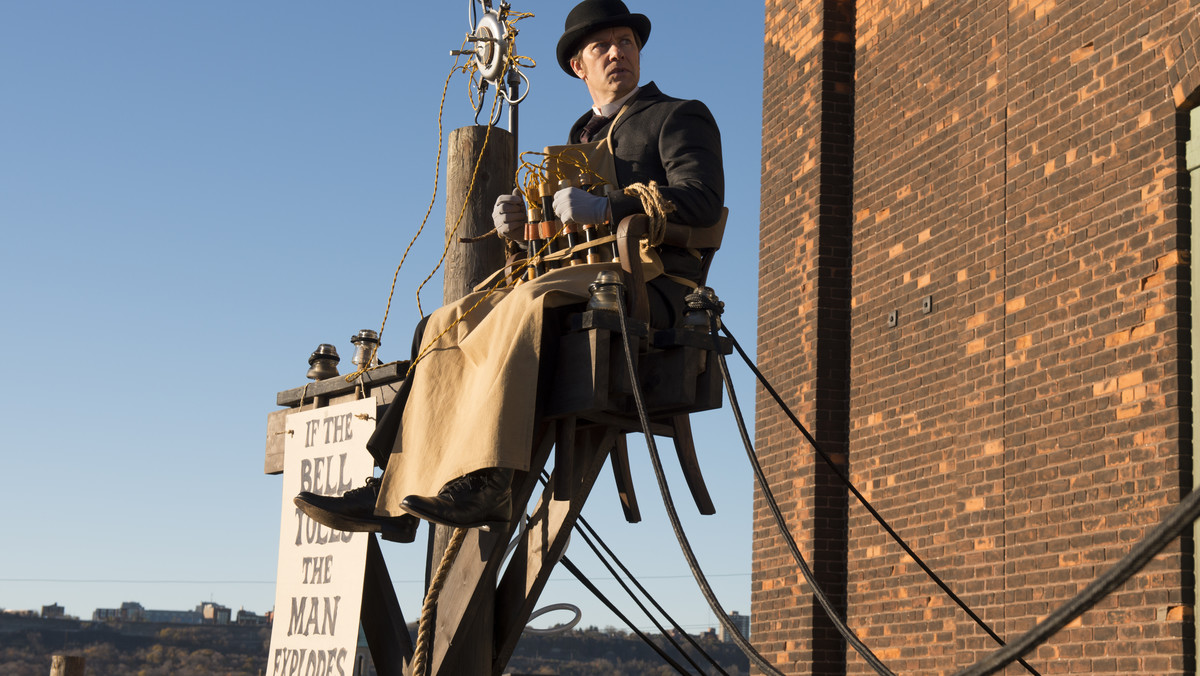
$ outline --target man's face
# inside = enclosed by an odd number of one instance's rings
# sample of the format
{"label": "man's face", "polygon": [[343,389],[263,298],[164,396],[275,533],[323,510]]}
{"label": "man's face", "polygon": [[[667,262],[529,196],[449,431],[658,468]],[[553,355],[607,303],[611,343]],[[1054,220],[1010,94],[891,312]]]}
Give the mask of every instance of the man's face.
{"label": "man's face", "polygon": [[619,99],[633,90],[639,83],[639,49],[634,31],[626,26],[599,30],[587,36],[577,57],[571,60],[572,69],[585,82],[596,105],[608,103]]}

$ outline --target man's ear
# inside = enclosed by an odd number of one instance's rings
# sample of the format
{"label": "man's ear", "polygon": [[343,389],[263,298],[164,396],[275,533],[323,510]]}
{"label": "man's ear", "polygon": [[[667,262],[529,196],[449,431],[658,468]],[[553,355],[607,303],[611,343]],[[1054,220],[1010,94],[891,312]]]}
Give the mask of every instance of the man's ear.
{"label": "man's ear", "polygon": [[581,79],[583,79],[584,71],[581,64],[578,59],[570,59],[569,63],[575,75]]}

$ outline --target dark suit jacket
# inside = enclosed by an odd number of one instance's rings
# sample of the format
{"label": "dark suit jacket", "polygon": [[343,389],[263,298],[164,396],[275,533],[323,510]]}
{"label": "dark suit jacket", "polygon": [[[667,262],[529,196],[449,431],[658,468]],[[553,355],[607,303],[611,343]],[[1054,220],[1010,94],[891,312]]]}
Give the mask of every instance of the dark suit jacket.
{"label": "dark suit jacket", "polygon": [[[679,99],[664,95],[652,82],[642,86],[612,130],[612,137],[617,178],[622,186],[657,181],[662,195],[673,203],[677,209],[669,217],[669,221],[697,227],[711,226],[719,219],[724,202],[724,180],[719,129],[708,108],[700,101]],[[663,246],[661,252],[666,272],[695,279],[700,265],[685,251]],[[609,196],[614,224],[632,214],[645,212],[638,197],[615,193]],[[589,111],[571,126],[569,143],[578,143],[582,129],[593,114]],[[598,130],[593,140],[608,133],[607,126]]]}

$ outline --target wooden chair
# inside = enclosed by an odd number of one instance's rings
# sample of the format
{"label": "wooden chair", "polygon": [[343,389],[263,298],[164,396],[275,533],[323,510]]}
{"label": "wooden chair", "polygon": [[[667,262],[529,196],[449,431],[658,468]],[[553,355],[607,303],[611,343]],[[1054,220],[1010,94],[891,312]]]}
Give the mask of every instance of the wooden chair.
{"label": "wooden chair", "polygon": [[[605,462],[611,460],[625,516],[632,523],[641,519],[630,471],[624,435],[643,432],[633,402],[622,340],[636,340],[635,365],[648,410],[651,434],[672,438],[692,496],[702,514],[716,513],[700,471],[687,414],[721,407],[722,388],[709,333],[686,329],[652,332],[646,328],[646,288],[636,246],[649,221],[645,216],[631,216],[618,225],[618,243],[631,307],[630,336],[623,336],[615,313],[589,310],[571,317],[569,330],[561,337],[533,445],[530,472],[515,474],[513,488],[514,505],[525,506],[540,485],[540,473],[554,451],[553,471],[506,566],[500,570],[506,549],[524,514],[519,506],[508,528],[470,531],[453,565],[437,607],[436,634],[431,662],[433,674],[502,673],[553,569],[566,549],[569,535]],[[716,226],[706,229],[668,226],[666,243],[701,249],[705,273],[720,242],[725,224],[724,216]]]}

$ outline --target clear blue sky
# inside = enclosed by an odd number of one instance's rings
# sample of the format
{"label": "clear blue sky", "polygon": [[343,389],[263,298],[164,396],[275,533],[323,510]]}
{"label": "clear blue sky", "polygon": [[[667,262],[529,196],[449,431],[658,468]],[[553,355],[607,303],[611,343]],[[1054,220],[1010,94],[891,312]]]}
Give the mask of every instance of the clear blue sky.
{"label": "clear blue sky", "polygon": [[[34,609],[57,602],[79,617],[132,600],[154,609],[189,609],[204,600],[264,613],[273,606],[281,479],[262,474],[266,419],[277,392],[304,384],[308,355],[320,342],[334,343],[349,366],[352,333],[380,326],[393,271],[424,213],[433,189],[440,90],[468,27],[468,2],[329,2],[266,0],[175,3],[42,0],[0,3],[0,291],[4,312],[0,333],[6,376],[0,395],[0,509],[7,519],[0,563],[0,609]],[[705,100],[722,128],[731,223],[710,281],[729,306],[726,319],[747,349],[753,349],[756,316],[763,8],[761,3],[629,1],[655,23],[642,58],[642,75],[672,95]],[[689,533],[726,609],[749,613],[752,478],[727,408],[697,420],[697,442],[719,515],[699,518],[676,471],[673,484]],[[700,630],[716,624],[678,553],[641,442],[630,444],[645,522],[625,524],[607,470],[593,493],[584,515],[685,627]],[[520,147],[527,150],[564,142],[567,127],[590,103],[583,85],[560,72],[552,51],[571,3],[531,0],[513,5],[536,16],[518,23],[517,52],[533,57],[532,90],[521,108]],[[438,257],[445,210],[439,199],[424,238],[401,272],[381,352],[385,361],[403,357],[417,314],[414,291]],[[384,545],[406,617],[418,617],[424,546]],[[547,587],[542,603],[571,602],[584,607],[583,625],[620,624],[563,570]],[[446,99],[445,131],[473,123],[465,76],[456,75]],[[579,540],[567,554],[596,578],[608,577]],[[739,375],[741,403],[752,417],[753,385]],[[422,292],[426,313],[441,299],[438,282]],[[627,600],[615,599],[643,628],[650,625]],[[667,443],[667,468],[678,467]]]}

